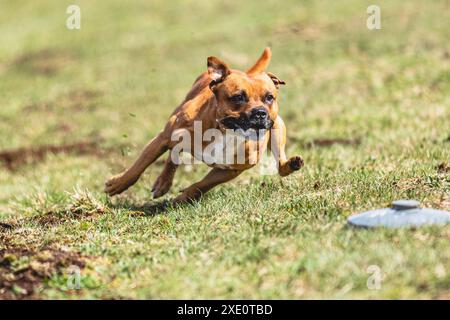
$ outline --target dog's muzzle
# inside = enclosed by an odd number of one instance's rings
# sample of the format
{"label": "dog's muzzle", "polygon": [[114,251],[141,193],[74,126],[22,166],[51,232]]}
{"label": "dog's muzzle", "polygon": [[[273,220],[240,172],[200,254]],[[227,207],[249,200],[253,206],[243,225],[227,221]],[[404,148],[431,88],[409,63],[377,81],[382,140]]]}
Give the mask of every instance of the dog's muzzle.
{"label": "dog's muzzle", "polygon": [[231,116],[220,119],[219,122],[228,129],[246,131],[250,129],[257,130],[266,130],[271,129],[274,123],[269,117],[268,111],[262,107],[258,107],[251,110],[249,114],[245,113],[241,113],[239,117]]}
{"label": "dog's muzzle", "polygon": [[268,111],[264,108],[262,107],[258,107],[260,108],[256,108],[252,109],[250,114],[249,121],[250,128],[258,130],[263,129],[269,129],[273,126],[273,122],[269,117]]}

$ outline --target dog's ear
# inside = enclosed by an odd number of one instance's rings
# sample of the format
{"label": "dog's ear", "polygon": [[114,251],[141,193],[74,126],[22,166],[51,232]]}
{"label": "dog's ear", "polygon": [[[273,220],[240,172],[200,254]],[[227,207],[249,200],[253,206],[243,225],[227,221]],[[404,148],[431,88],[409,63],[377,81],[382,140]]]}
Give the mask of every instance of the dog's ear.
{"label": "dog's ear", "polygon": [[271,79],[275,85],[278,90],[279,86],[280,85],[284,85],[286,84],[285,81],[282,80],[277,77],[277,76],[270,72],[267,72],[267,74]]}
{"label": "dog's ear", "polygon": [[251,68],[247,70],[247,74],[251,75],[252,74],[257,74],[262,72],[266,69],[270,62],[271,56],[271,51],[269,47],[266,47],[264,51],[258,60]]}
{"label": "dog's ear", "polygon": [[215,57],[208,57],[207,62],[208,72],[212,80],[210,84],[211,89],[215,84],[222,82],[230,73],[231,73],[229,68],[226,63]]}

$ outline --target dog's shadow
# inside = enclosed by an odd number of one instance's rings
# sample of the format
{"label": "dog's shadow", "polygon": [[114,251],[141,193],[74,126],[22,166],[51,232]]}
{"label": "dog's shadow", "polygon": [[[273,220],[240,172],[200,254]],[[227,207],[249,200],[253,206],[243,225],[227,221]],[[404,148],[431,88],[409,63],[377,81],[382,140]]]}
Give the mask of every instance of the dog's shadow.
{"label": "dog's shadow", "polygon": [[169,210],[173,208],[171,201],[167,200],[163,200],[161,201],[153,202],[149,203],[139,204],[132,203],[128,201],[118,202],[120,203],[111,204],[111,207],[115,209],[122,209],[126,210],[130,212],[130,216],[139,217],[153,217],[158,215],[167,214]]}

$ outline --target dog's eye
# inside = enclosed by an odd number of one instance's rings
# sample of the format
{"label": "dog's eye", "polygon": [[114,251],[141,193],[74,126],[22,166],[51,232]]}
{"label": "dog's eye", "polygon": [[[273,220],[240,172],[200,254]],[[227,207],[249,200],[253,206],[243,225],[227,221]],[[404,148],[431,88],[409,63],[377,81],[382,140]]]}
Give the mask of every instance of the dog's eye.
{"label": "dog's eye", "polygon": [[237,94],[230,97],[230,101],[235,104],[240,104],[246,102],[246,98],[245,94],[241,93],[239,94]]}
{"label": "dog's eye", "polygon": [[273,102],[275,99],[275,97],[271,94],[270,93],[266,95],[265,98],[265,102],[269,104],[273,103]]}

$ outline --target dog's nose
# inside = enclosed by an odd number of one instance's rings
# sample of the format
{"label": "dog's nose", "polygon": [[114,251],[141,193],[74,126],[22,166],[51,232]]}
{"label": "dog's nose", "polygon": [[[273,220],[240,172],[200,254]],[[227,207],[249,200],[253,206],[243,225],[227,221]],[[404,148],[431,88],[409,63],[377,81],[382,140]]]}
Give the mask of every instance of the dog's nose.
{"label": "dog's nose", "polygon": [[252,110],[252,114],[256,119],[260,119],[262,120],[267,118],[268,114],[267,110],[264,108],[256,108]]}

